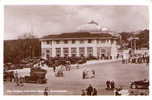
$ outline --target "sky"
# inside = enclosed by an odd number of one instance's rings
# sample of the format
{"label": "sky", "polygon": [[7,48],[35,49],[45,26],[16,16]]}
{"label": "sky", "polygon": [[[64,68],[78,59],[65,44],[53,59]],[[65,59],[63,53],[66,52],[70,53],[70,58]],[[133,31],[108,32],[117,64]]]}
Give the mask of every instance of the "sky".
{"label": "sky", "polygon": [[146,29],[148,29],[149,23],[149,18],[148,7],[146,6],[134,6],[136,5],[130,6],[116,6],[108,5],[110,6],[104,5],[6,5],[4,11],[4,38],[5,40],[12,39],[16,39],[22,36],[26,33],[30,33],[31,32],[37,37],[41,37],[46,35],[55,34],[59,34],[65,32],[76,32],[79,26],[83,25],[88,23],[88,21],[93,20],[97,22],[103,28],[107,28],[112,31],[119,32],[128,32],[141,30]]}

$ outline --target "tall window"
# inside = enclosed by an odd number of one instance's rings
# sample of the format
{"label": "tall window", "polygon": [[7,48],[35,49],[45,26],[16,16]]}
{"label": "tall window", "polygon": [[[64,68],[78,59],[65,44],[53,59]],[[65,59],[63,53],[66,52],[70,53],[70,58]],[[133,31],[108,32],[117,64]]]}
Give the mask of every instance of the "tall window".
{"label": "tall window", "polygon": [[68,56],[69,54],[69,48],[63,48],[63,52],[64,56]]}
{"label": "tall window", "polygon": [[80,47],[79,50],[79,52],[80,56],[84,56],[85,52],[85,48],[84,47]]}
{"label": "tall window", "polygon": [[78,48],[71,48],[71,52],[72,56],[76,56],[77,52],[76,49]]}
{"label": "tall window", "polygon": [[61,48],[56,48],[56,56],[61,56]]}
{"label": "tall window", "polygon": [[87,52],[88,56],[93,56],[93,47],[87,47]]}
{"label": "tall window", "polygon": [[48,60],[51,55],[51,49],[46,49],[46,56]]}

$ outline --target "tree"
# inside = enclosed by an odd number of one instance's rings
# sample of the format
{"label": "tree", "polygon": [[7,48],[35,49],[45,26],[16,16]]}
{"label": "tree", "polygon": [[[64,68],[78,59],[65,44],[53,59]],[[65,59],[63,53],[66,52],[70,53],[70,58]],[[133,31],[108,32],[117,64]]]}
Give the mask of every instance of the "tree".
{"label": "tree", "polygon": [[23,59],[29,57],[40,57],[41,55],[41,48],[39,39],[34,36],[35,35],[29,34],[25,34],[21,37],[20,37],[16,40],[8,40],[4,41],[4,62],[7,62],[18,63]]}

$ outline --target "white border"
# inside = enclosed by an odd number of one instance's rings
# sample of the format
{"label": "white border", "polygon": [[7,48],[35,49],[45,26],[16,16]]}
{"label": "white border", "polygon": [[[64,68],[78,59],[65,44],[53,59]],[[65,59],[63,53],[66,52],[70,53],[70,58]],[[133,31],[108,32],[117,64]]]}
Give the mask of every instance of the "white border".
{"label": "white border", "polygon": [[[0,21],[1,25],[0,30],[0,64],[1,65],[0,72],[0,77],[1,77],[2,77],[3,67],[3,43],[4,25],[4,8],[3,10],[4,5],[85,5],[83,4],[88,5],[143,5],[150,6],[149,12],[150,16],[149,15],[150,21],[150,26],[149,24],[150,34],[152,31],[152,19],[151,21],[152,15],[152,3],[150,1],[152,0],[101,0],[103,2],[100,2],[100,0],[67,0],[62,0],[62,3],[61,0],[21,0],[2,0],[0,6]],[[136,99],[140,100],[147,99],[145,100],[150,99],[152,100],[151,96],[142,96],[134,97],[136,96],[120,97],[106,96],[90,97],[86,97],[72,96],[68,96],[68,98],[64,98],[61,96],[51,96],[47,97],[41,96],[42,97],[38,96],[35,98],[39,100],[46,98],[44,99],[57,99],[61,100],[66,99],[76,99],[74,100],[81,99],[90,99],[88,100],[97,99],[115,99],[120,100]],[[6,96],[1,99],[9,99],[7,100],[14,99],[32,99],[33,97],[34,96],[27,97],[29,96],[24,96],[24,98],[21,96],[20,96],[17,98],[12,98],[12,96],[8,96],[7,98]],[[0,79],[0,95],[3,95],[3,79],[1,78]],[[152,75],[151,68],[150,69],[150,80],[152,80],[151,75]],[[151,33],[150,35],[150,44],[151,42],[152,44],[151,37]],[[151,91],[150,89],[150,95],[152,95]],[[150,45],[150,51],[151,51],[151,44]],[[150,55],[152,55],[151,52],[150,52]],[[149,68],[151,65],[150,63]],[[151,58],[150,61],[152,61]],[[152,86],[149,87],[152,88]],[[13,97],[15,97],[14,95]]]}

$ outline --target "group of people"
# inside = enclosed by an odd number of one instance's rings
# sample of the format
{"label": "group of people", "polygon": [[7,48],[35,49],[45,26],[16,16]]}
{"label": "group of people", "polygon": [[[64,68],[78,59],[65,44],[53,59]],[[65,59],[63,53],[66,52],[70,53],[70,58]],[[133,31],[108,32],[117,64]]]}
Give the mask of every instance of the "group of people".
{"label": "group of people", "polygon": [[111,90],[115,89],[115,83],[116,82],[112,81],[107,80],[106,83],[106,88],[107,90]]}
{"label": "group of people", "polygon": [[48,96],[49,94],[49,90],[47,86],[44,90],[44,96]]}
{"label": "group of people", "polygon": [[130,64],[134,63],[137,64],[141,64],[145,63],[148,64],[149,62],[149,56],[148,55],[144,55],[138,54],[140,55],[135,54],[137,55],[131,55],[126,59],[122,59],[122,63],[125,64],[132,63]]}
{"label": "group of people", "polygon": [[89,85],[86,89],[82,89],[82,94],[80,95],[84,96],[86,95],[89,96],[96,96],[97,94],[97,89],[90,84]]}
{"label": "group of people", "polygon": [[143,56],[145,55],[141,56],[133,56],[129,58],[129,62],[131,63],[140,64],[144,63],[148,64],[149,62],[149,56]]}

